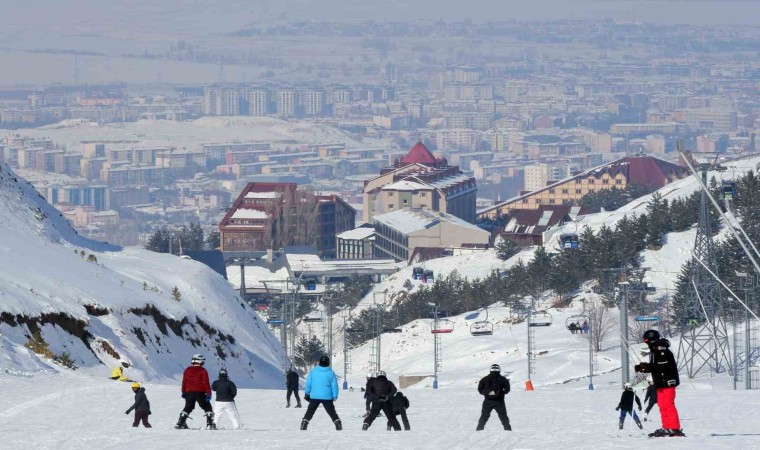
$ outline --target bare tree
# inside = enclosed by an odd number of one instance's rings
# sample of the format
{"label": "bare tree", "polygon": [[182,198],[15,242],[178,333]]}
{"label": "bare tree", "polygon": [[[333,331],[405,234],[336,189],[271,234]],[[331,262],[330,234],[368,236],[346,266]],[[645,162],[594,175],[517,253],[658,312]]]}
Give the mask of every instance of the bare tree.
{"label": "bare tree", "polygon": [[609,333],[609,332],[615,328],[615,324],[609,312],[608,308],[599,302],[590,302],[587,311],[589,318],[589,325],[592,331],[593,345],[596,352],[602,351],[602,343]]}

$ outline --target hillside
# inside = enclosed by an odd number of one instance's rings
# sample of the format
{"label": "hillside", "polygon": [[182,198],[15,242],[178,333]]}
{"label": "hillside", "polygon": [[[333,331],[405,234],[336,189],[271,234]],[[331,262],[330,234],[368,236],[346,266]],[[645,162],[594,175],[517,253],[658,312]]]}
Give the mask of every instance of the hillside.
{"label": "hillside", "polygon": [[[0,259],[0,370],[17,373],[66,370],[49,358],[34,354],[24,346],[31,340],[38,341],[38,351],[47,347],[49,357],[61,358],[65,351],[80,369],[76,372],[106,377],[121,358],[133,364],[126,374],[135,379],[173,382],[179,379],[193,353],[206,354],[208,369],[214,372],[224,365],[242,386],[268,388],[280,385],[282,357],[278,343],[254,311],[242,302],[223,278],[202,264],[168,255],[92,241],[79,236],[58,212],[43,200],[26,181],[17,177],[6,165],[0,165],[0,250],[4,257]],[[176,286],[180,301],[171,293]]]}

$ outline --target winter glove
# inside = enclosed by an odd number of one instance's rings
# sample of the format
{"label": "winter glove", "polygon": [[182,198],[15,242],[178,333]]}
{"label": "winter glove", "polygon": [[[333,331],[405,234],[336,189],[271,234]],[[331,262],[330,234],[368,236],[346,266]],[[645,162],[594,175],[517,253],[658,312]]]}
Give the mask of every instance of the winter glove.
{"label": "winter glove", "polygon": [[131,414],[130,413],[130,410],[128,410],[124,413],[127,415]]}
{"label": "winter glove", "polygon": [[621,409],[618,407],[616,407],[615,410],[618,411]]}
{"label": "winter glove", "polygon": [[310,402],[310,396],[309,394],[305,394],[304,396],[304,400],[308,402]]}
{"label": "winter glove", "polygon": [[640,407],[638,407],[638,410],[640,411],[643,409]]}
{"label": "winter glove", "polygon": [[183,393],[181,394],[181,398],[186,399],[186,395],[187,394]]}
{"label": "winter glove", "polygon": [[210,403],[212,398],[211,395],[207,395],[205,398],[206,402],[209,403]]}

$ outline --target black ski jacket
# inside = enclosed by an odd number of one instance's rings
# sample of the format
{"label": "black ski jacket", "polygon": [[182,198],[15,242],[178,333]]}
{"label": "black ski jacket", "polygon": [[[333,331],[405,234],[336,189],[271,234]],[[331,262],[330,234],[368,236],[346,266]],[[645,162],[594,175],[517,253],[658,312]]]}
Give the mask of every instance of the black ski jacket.
{"label": "black ski jacket", "polygon": [[391,399],[392,409],[395,414],[401,413],[402,412],[409,408],[410,404],[408,398],[400,392],[396,392],[396,393]]}
{"label": "black ski jacket", "polygon": [[654,386],[658,388],[676,387],[680,384],[680,380],[676,361],[672,352],[669,348],[671,343],[666,339],[661,339],[650,346],[649,363],[639,365],[638,371],[646,373],[651,373]]}
{"label": "black ski jacket", "polygon": [[[505,395],[509,393],[511,389],[509,380],[497,372],[493,372],[481,379],[478,385],[478,392],[488,400],[504,402]],[[489,398],[489,392],[493,392],[492,391],[496,393],[497,397],[493,398]]]}
{"label": "black ski jacket", "polygon": [[293,371],[288,371],[286,375],[286,388],[289,389],[298,390],[299,388],[299,376],[297,372]]}
{"label": "black ski jacket", "polygon": [[367,393],[370,398],[376,398],[381,401],[388,401],[397,391],[396,386],[384,376],[380,376],[371,380],[368,384]]}
{"label": "black ski jacket", "polygon": [[231,381],[226,377],[221,377],[212,383],[212,390],[216,392],[216,401],[227,402],[232,402],[236,396],[237,390],[235,383]]}
{"label": "black ski jacket", "polygon": [[140,411],[145,411],[150,412],[150,404],[145,393],[145,388],[140,388],[135,394],[135,401],[133,405],[127,410],[127,414],[133,410]]}
{"label": "black ski jacket", "polygon": [[644,402],[648,401],[653,404],[657,402],[657,390],[656,386],[652,384],[647,387]]}
{"label": "black ski jacket", "polygon": [[642,406],[639,398],[633,390],[626,390],[622,393],[619,405],[618,403],[618,408],[627,411],[632,411],[633,407],[634,399],[640,410]]}
{"label": "black ski jacket", "polygon": [[374,382],[377,379],[374,377],[370,377],[367,381],[365,386],[364,393],[364,398],[369,398],[371,401],[375,398],[370,396],[369,391],[370,384]]}

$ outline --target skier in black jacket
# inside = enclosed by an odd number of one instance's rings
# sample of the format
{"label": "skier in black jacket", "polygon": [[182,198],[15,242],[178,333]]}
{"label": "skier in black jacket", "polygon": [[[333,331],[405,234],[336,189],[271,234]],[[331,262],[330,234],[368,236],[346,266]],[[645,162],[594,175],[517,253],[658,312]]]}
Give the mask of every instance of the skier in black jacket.
{"label": "skier in black jacket", "polygon": [[373,405],[376,399],[369,394],[369,387],[371,383],[375,380],[375,378],[372,373],[368,373],[366,377],[366,384],[364,389],[365,407],[366,412],[364,418],[368,417],[371,411]]}
{"label": "skier in black jacket", "polygon": [[237,392],[236,384],[230,380],[226,369],[221,369],[217,380],[212,383],[212,390],[216,392],[216,399],[214,407],[214,422],[215,428],[218,428],[222,416],[226,413],[228,414],[232,423],[233,429],[240,429],[240,419],[234,399],[235,399]]}
{"label": "skier in black jacket", "polygon": [[287,403],[286,407],[289,408],[291,395],[294,394],[297,402],[295,408],[302,408],[301,401],[298,391],[299,389],[299,376],[297,372],[292,369],[294,368],[289,368],[286,373],[286,386],[287,390],[286,399]]}
{"label": "skier in black jacket", "polygon": [[[393,414],[395,416],[401,415],[402,421],[404,426],[404,430],[409,431],[410,427],[406,412],[410,405],[408,398],[404,396],[402,392],[398,391],[391,399],[391,402]],[[387,430],[391,432],[392,426],[391,422],[389,419],[387,425]]]}
{"label": "skier in black jacket", "polygon": [[396,387],[392,382],[388,380],[384,371],[379,371],[374,379],[368,385],[366,394],[372,396],[376,399],[373,403],[369,416],[363,422],[362,430],[367,430],[378,415],[381,408],[394,430],[400,431],[401,427],[393,413],[391,400],[397,391]]}
{"label": "skier in black jacket", "polygon": [[648,415],[651,410],[657,403],[657,389],[652,380],[649,378],[644,401],[644,403],[648,403],[643,416],[644,421],[648,421]]}
{"label": "skier in black jacket", "polygon": [[505,403],[505,395],[510,392],[510,384],[508,380],[500,374],[500,365],[493,364],[490,370],[490,374],[480,380],[478,387],[479,393],[484,396],[481,414],[476,430],[480,431],[484,430],[485,424],[489,419],[492,410],[496,410],[504,428],[504,430],[511,431],[511,427],[507,413]]}
{"label": "skier in black jacket", "polygon": [[648,330],[642,335],[643,341],[650,347],[649,362],[637,364],[634,369],[638,372],[650,373],[654,384],[657,389],[657,401],[660,412],[663,427],[650,434],[650,437],[676,437],[685,436],[680,426],[680,420],[675,404],[676,388],[680,383],[677,364],[668,340],[663,338],[657,330]]}
{"label": "skier in black jacket", "polygon": [[135,411],[135,415],[132,427],[138,427],[141,420],[142,421],[144,428],[152,428],[148,421],[148,417],[151,413],[150,408],[150,404],[145,393],[145,389],[141,387],[140,383],[134,381],[131,386],[132,390],[135,394],[135,399],[134,403],[126,412],[127,416],[133,410]]}
{"label": "skier in black jacket", "polygon": [[631,414],[637,426],[642,430],[643,427],[634,409],[633,410],[634,399],[638,406],[638,410],[641,411],[642,407],[641,401],[635,393],[631,384],[629,383],[625,383],[623,392],[619,403],[615,411],[620,411],[619,424],[619,429],[623,429],[624,423],[626,416]]}

